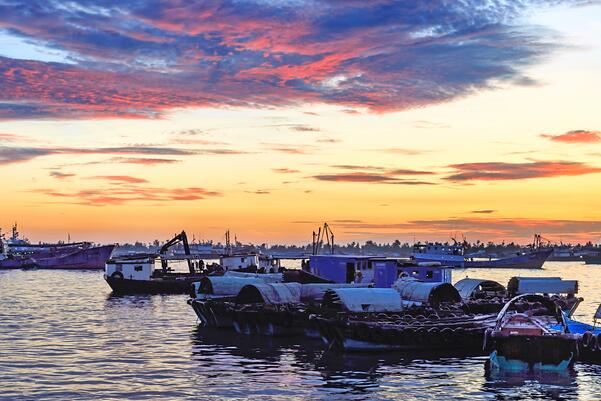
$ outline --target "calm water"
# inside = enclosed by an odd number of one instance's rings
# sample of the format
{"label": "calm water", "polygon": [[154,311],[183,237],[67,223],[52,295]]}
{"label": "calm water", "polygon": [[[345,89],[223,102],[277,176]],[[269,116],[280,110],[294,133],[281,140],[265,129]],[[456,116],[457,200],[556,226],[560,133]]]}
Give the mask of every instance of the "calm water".
{"label": "calm water", "polygon": [[[121,400],[125,399],[204,400],[238,399],[267,400],[430,400],[434,399],[461,400],[573,399],[588,400],[601,398],[601,366],[577,365],[574,373],[563,376],[527,377],[487,377],[483,357],[460,358],[394,354],[376,355],[344,355],[324,350],[319,342],[246,337],[223,331],[209,331],[197,328],[195,316],[186,303],[186,296],[112,296],[100,272],[36,271],[0,271],[0,400]],[[454,271],[454,281],[468,276],[490,278],[505,283],[513,275],[557,275],[580,280],[580,293],[585,299],[578,312],[578,318],[589,322],[601,298],[601,268],[572,263],[546,263],[544,271],[532,272],[502,270]]]}

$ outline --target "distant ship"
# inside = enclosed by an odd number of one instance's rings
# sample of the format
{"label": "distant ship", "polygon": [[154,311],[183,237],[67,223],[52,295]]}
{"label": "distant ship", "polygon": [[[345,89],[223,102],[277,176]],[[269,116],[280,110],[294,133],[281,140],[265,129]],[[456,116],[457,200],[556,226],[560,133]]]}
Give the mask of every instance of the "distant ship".
{"label": "distant ship", "polygon": [[418,243],[414,247],[411,257],[418,262],[438,262],[444,265],[460,268],[508,268],[531,269],[541,269],[546,260],[553,251],[553,248],[534,248],[530,251],[517,253],[515,256],[510,256],[499,258],[486,257],[480,253],[472,254],[465,254],[465,250],[463,245],[458,243],[451,244],[429,243],[422,244]]}
{"label": "distant ship", "polygon": [[585,261],[585,264],[600,264],[601,266],[601,252],[597,252],[599,253],[595,253],[583,256],[583,260]]}
{"label": "distant ship", "polygon": [[0,236],[0,268],[6,269],[17,268],[64,269],[94,269],[103,270],[106,262],[112,254],[115,245],[94,246],[91,242],[63,243],[48,243],[32,244],[27,240],[19,237],[16,223],[12,229],[11,237],[5,243]]}
{"label": "distant ship", "polygon": [[43,254],[47,254],[51,255],[73,250],[77,250],[83,248],[89,248],[92,244],[88,242],[62,243],[64,242],[54,243],[47,243],[31,244],[27,238],[21,238],[18,229],[16,222],[12,227],[11,237],[7,240],[6,240],[4,245],[9,253],[22,255],[29,254],[34,254],[38,255]]}
{"label": "distant ship", "polygon": [[557,247],[554,247],[553,253],[549,256],[548,261],[583,261],[584,257],[590,254],[590,251],[586,249],[580,249],[567,245],[561,245]]}

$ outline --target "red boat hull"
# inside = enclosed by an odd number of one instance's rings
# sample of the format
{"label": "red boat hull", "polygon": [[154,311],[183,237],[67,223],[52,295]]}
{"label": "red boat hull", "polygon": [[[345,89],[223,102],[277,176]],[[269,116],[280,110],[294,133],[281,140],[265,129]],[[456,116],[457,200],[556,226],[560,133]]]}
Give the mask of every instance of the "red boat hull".
{"label": "red boat hull", "polygon": [[109,259],[115,245],[104,245],[106,246],[101,246],[78,250],[74,252],[46,258],[36,258],[36,264],[39,269],[68,269],[81,270],[85,269],[104,270],[106,261]]}

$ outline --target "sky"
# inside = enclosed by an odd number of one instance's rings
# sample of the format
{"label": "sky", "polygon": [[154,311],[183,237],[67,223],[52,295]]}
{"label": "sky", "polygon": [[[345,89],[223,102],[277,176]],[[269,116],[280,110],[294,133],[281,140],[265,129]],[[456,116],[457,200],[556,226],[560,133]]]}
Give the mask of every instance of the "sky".
{"label": "sky", "polygon": [[329,221],[339,242],[444,240],[464,236],[469,240],[530,242],[536,232],[555,242],[601,242],[601,72],[601,1],[582,0],[461,1],[253,0],[38,1],[0,0],[0,175],[3,195],[0,225],[6,233],[15,221],[32,241],[83,240],[106,242],[164,239],[183,229],[197,239],[221,241],[227,228],[243,243],[307,243],[317,226]]}

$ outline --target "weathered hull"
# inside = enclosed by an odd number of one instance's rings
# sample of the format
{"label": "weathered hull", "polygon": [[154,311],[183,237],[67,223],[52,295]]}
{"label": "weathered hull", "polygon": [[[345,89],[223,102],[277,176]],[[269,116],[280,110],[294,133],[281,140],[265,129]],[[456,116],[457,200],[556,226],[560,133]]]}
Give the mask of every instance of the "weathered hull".
{"label": "weathered hull", "polygon": [[104,270],[106,261],[109,259],[115,245],[106,245],[78,250],[71,253],[63,254],[57,256],[36,258],[37,267],[41,269],[63,269],[82,270],[87,269],[100,270]]}
{"label": "weathered hull", "polygon": [[464,264],[464,268],[504,268],[527,269],[541,269],[547,259],[552,252],[552,249],[544,249],[535,251],[522,255],[486,261],[472,261],[466,260]]}
{"label": "weathered hull", "polygon": [[572,366],[577,354],[577,340],[568,335],[556,336],[541,336],[511,335],[503,337],[494,337],[494,333],[492,337],[493,347],[493,351],[491,354],[491,367],[500,369],[513,370],[564,370]]}
{"label": "weathered hull", "polygon": [[194,299],[189,299],[187,302],[193,309],[203,326],[215,328],[234,329],[234,312],[232,303],[219,301],[216,302],[212,301],[201,301]]}
{"label": "weathered hull", "polygon": [[526,254],[496,259],[484,260],[472,260],[468,258],[458,257],[455,255],[439,255],[417,254],[412,255],[417,262],[439,262],[445,265],[457,268],[504,268],[527,269],[541,269],[546,260],[547,260],[553,249],[541,249]]}
{"label": "weathered hull", "polygon": [[192,284],[205,276],[195,275],[196,276],[166,278],[146,280],[134,280],[116,277],[104,277],[114,293],[119,294],[183,294],[190,293]]}
{"label": "weathered hull", "polygon": [[590,256],[584,256],[583,258],[585,262],[585,264],[601,264],[601,255],[592,255]]}
{"label": "weathered hull", "polygon": [[38,267],[34,259],[25,257],[19,257],[17,258],[13,258],[0,260],[0,270],[19,269],[25,269]]}
{"label": "weathered hull", "polygon": [[493,324],[495,316],[489,315],[475,320],[471,318],[443,319],[426,320],[421,322],[409,322],[398,324],[390,324],[378,322],[347,321],[335,319],[313,318],[320,331],[322,338],[330,347],[338,348],[348,351],[390,351],[394,350],[405,351],[421,350],[425,351],[440,350],[461,350],[472,353],[482,351],[482,344],[486,328]]}

